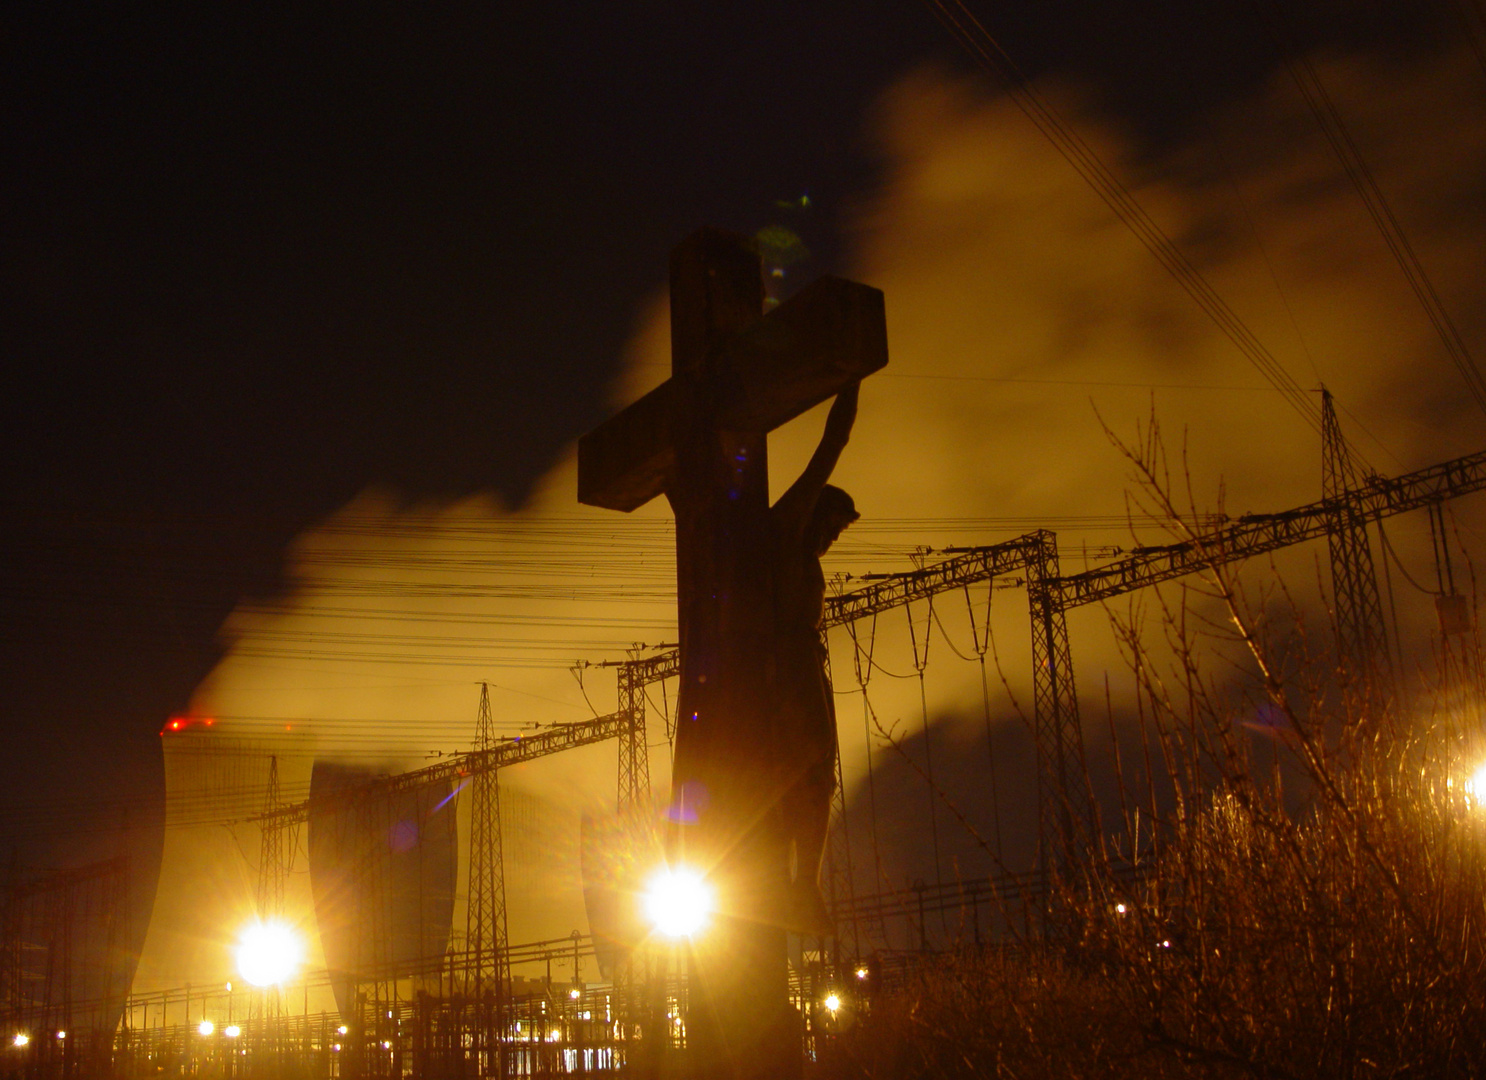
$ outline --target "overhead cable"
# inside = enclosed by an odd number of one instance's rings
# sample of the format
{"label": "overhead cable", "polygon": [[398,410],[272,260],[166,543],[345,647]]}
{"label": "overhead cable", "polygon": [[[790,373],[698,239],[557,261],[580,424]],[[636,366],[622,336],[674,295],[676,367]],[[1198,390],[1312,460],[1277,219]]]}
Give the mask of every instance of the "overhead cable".
{"label": "overhead cable", "polygon": [[1320,413],[1314,402],[1153,219],[1093,149],[1029,83],[1015,63],[961,0],[924,0],[937,17],[950,30],[971,56],[1003,86],[1008,96],[1252,364],[1315,432],[1320,433]]}
{"label": "overhead cable", "polygon": [[1486,413],[1486,381],[1433,283],[1345,124],[1336,105],[1309,59],[1302,57],[1286,60],[1289,73],[1360,198],[1441,340],[1447,353],[1479,408]]}

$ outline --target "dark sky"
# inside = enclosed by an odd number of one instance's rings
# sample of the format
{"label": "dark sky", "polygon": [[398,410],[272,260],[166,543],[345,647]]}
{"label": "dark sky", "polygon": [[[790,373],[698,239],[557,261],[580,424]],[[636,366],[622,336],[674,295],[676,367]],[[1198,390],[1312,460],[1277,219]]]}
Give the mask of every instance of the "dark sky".
{"label": "dark sky", "polygon": [[[4,842],[39,860],[102,853],[100,832],[157,815],[161,788],[156,732],[218,658],[214,632],[240,597],[274,590],[286,541],[370,483],[392,484],[414,499],[495,490],[516,506],[563,447],[602,417],[604,393],[643,303],[664,280],[667,249],[702,223],[751,231],[771,222],[775,201],[809,193],[815,207],[803,227],[821,272],[841,262],[843,216],[875,183],[864,118],[881,90],[922,63],[963,66],[957,47],[926,7],[914,2],[625,3],[621,4],[36,4],[7,15],[1,33],[5,162],[0,167],[0,400],[5,482],[0,495],[0,717],[6,737]],[[1460,9],[1421,15],[1421,5],[1324,3],[1289,12],[1277,40],[1267,28],[1268,3],[1062,1],[972,6],[1029,77],[1053,72],[1085,85],[1096,103],[1154,148],[1179,138],[1211,110],[1269,76],[1282,49],[1332,44],[1411,49],[1460,31]]]}

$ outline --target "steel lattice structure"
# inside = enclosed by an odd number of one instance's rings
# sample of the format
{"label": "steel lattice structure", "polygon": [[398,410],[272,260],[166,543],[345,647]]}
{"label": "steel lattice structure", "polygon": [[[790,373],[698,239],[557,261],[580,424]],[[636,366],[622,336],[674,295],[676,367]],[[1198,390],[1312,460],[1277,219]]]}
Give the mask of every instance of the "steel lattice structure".
{"label": "steel lattice structure", "polygon": [[[479,1076],[505,1076],[505,1063],[501,1047],[506,1033],[507,993],[510,981],[508,928],[500,816],[499,769],[483,768],[471,774],[471,828],[467,920],[467,945],[471,960],[465,971],[465,995],[476,1004],[474,1057]],[[474,754],[489,756],[496,744],[487,685],[482,682]]]}
{"label": "steel lattice structure", "polygon": [[[1056,584],[1066,608],[1103,601],[1127,592],[1325,536],[1337,514],[1337,500],[1323,500],[1274,514],[1246,514],[1222,527],[1170,545],[1143,548],[1118,561],[1060,579]],[[1486,450],[1392,478],[1368,477],[1344,497],[1355,520],[1369,522],[1449,500],[1486,488]]]}
{"label": "steel lattice structure", "polygon": [[618,716],[623,719],[618,745],[618,811],[622,817],[645,805],[649,798],[650,787],[649,760],[646,731],[646,684],[654,679],[645,678],[646,666],[642,664],[626,663],[620,665],[618,673]]}
{"label": "steel lattice structure", "polygon": [[[1453,499],[1486,487],[1486,451],[1392,478],[1352,479],[1338,460],[1330,462],[1322,500],[1275,514],[1248,514],[1167,545],[1143,547],[1102,566],[1066,576],[1061,573],[1055,534],[1041,529],[995,545],[945,551],[941,560],[906,573],[875,577],[859,588],[827,598],[823,631],[945,592],[1000,578],[1015,578],[1027,587],[1032,640],[1040,840],[1044,872],[1068,857],[1085,838],[1089,822],[1087,800],[1074,794],[1081,750],[1081,728],[1066,621],[1067,610],[1339,532],[1351,536],[1332,543],[1349,544],[1374,520]],[[310,813],[348,811],[369,797],[394,793],[436,780],[468,779],[480,790],[488,790],[491,807],[475,815],[492,827],[472,838],[471,867],[499,868],[498,768],[609,739],[618,739],[618,806],[625,812],[645,807],[650,796],[646,740],[646,687],[679,674],[679,652],[673,648],[603,666],[618,667],[618,712],[497,742],[490,733],[488,694],[483,692],[479,733],[472,751],[415,771],[324,794],[292,806],[272,806],[254,820],[267,832],[283,832],[307,820]],[[1337,586],[1339,629],[1344,622],[1352,635],[1340,647],[1362,649],[1358,656],[1387,656],[1376,606],[1376,583],[1368,593],[1371,562],[1354,552],[1343,557],[1344,573]],[[492,944],[491,962],[508,971],[507,941],[494,930],[496,901],[477,897],[472,885],[472,907],[490,915],[472,913],[470,962],[484,971],[484,941]],[[265,838],[263,872],[282,876],[289,869],[271,844]],[[850,897],[835,896],[838,910],[850,909]],[[260,896],[274,896],[273,886],[260,886]],[[488,1060],[498,1070],[499,1054]]]}
{"label": "steel lattice structure", "polygon": [[1391,680],[1391,663],[1375,570],[1367,532],[1368,522],[1349,495],[1358,487],[1351,455],[1337,419],[1331,393],[1322,389],[1322,499],[1333,508],[1328,535],[1338,661],[1349,699],[1356,705],[1377,702]]}
{"label": "steel lattice structure", "polygon": [[[256,896],[257,916],[263,923],[283,915],[285,885],[290,866],[285,849],[292,853],[295,845],[295,824],[282,828],[263,828],[260,834],[260,857]],[[270,758],[264,810],[264,816],[274,815],[281,807],[277,755]]]}
{"label": "steel lattice structure", "polygon": [[511,765],[532,761],[561,751],[620,737],[630,720],[624,714],[617,712],[585,721],[556,725],[533,734],[500,739],[487,749],[476,749],[417,770],[378,778],[363,784],[339,789],[250,818],[264,828],[282,827],[307,821],[311,812],[328,813],[352,809],[361,800],[373,794],[393,794],[415,788],[436,780],[453,781]]}
{"label": "steel lattice structure", "polygon": [[23,878],[14,867],[3,897],[3,945],[0,949],[0,1015],[8,1043],[14,1032],[32,1032],[34,1062],[26,1074],[68,1077],[106,1075],[135,964],[126,942],[129,919],[129,862],[126,855],[80,867]]}

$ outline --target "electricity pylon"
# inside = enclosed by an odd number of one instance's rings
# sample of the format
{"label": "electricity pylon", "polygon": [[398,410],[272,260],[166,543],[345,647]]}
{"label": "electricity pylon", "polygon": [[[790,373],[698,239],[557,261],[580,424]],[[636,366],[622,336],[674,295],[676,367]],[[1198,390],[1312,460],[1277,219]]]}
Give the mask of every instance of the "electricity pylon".
{"label": "electricity pylon", "polygon": [[1354,494],[1359,488],[1352,455],[1339,426],[1331,393],[1322,388],[1322,493],[1327,515],[1327,534],[1332,577],[1335,628],[1339,673],[1343,681],[1343,693],[1351,709],[1367,712],[1382,705],[1392,685],[1390,655],[1374,566],[1367,533],[1368,519]]}
{"label": "electricity pylon", "polygon": [[509,977],[507,915],[500,819],[498,771],[489,760],[496,746],[487,684],[482,683],[476,734],[471,757],[471,830],[467,922],[468,965],[466,976],[466,993],[476,1004],[475,1058],[478,1076],[505,1076],[504,1036]]}

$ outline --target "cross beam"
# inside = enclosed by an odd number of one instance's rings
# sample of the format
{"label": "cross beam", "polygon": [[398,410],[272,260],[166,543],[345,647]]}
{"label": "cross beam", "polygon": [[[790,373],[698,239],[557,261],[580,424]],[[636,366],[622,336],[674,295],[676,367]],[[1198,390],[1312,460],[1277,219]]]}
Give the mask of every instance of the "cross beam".
{"label": "cross beam", "polygon": [[631,719],[621,712],[583,721],[557,725],[530,735],[504,739],[487,750],[475,750],[417,770],[371,779],[364,783],[323,793],[301,802],[277,807],[248,819],[264,828],[283,828],[308,821],[311,815],[345,812],[373,797],[388,797],[436,781],[448,781],[531,761],[565,750],[622,737]]}
{"label": "cross beam", "polygon": [[[715,426],[723,431],[769,432],[839,392],[842,388],[884,367],[888,361],[884,301],[880,290],[839,278],[823,277],[722,344],[708,360],[714,368]],[[580,503],[629,512],[668,490],[676,472],[676,445],[681,439],[685,411],[695,408],[702,389],[695,375],[681,372],[579,440],[578,498]]]}

